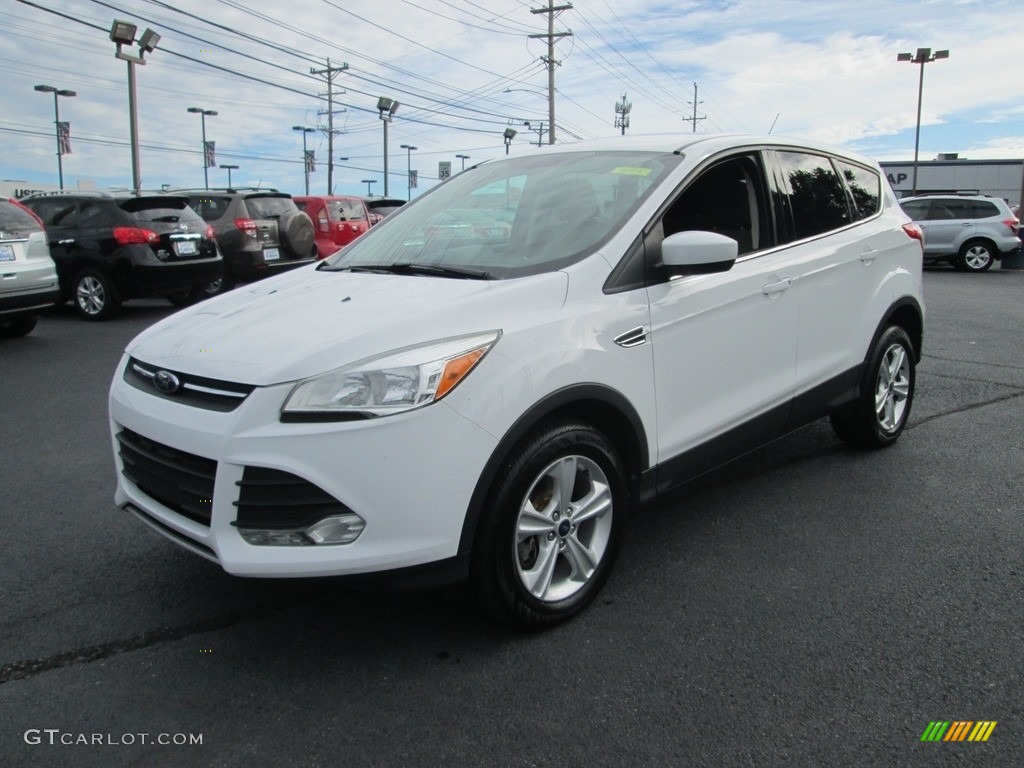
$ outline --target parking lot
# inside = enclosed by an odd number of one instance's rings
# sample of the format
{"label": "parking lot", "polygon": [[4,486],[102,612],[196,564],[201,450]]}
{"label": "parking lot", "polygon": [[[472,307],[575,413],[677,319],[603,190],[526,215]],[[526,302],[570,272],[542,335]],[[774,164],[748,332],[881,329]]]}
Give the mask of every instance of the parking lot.
{"label": "parking lot", "polygon": [[[0,501],[5,530],[0,587],[0,765],[151,766],[732,765],[1024,765],[1024,492],[1024,271],[998,270],[968,276],[944,267],[927,270],[925,352],[908,430],[893,449],[867,454],[848,449],[821,421],[713,473],[636,514],[615,572],[595,604],[575,620],[543,634],[514,633],[476,614],[461,590],[402,591],[336,580],[261,581],[235,578],[164,540],[113,505],[114,476],[106,413],[106,389],[125,344],[136,333],[174,310],[159,300],[129,303],[114,321],[87,324],[65,307],[44,318],[29,337],[0,343]],[[933,720],[998,722],[986,743],[920,742],[927,725]],[[381,466],[381,482],[402,482]]]}

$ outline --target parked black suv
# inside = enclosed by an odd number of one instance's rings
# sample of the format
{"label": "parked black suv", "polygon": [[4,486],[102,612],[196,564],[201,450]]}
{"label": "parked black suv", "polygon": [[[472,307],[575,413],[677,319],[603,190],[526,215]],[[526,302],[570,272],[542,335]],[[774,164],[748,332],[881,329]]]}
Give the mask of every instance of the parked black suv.
{"label": "parked black suv", "polygon": [[[296,204],[290,195],[273,189],[235,189],[178,190],[174,193],[188,196],[191,206],[214,230],[217,241],[224,258],[224,277],[220,290],[227,290],[239,282],[253,281],[312,262],[317,258],[312,220]],[[219,286],[214,286],[210,292],[215,294]]]}
{"label": "parked black suv", "polygon": [[115,312],[123,301],[134,298],[165,297],[175,306],[182,306],[201,298],[206,286],[222,272],[222,260],[210,227],[190,208],[186,196],[76,191],[35,194],[20,201],[38,215],[45,225],[51,255],[56,265],[63,300],[73,300],[77,311],[89,320],[105,319]]}

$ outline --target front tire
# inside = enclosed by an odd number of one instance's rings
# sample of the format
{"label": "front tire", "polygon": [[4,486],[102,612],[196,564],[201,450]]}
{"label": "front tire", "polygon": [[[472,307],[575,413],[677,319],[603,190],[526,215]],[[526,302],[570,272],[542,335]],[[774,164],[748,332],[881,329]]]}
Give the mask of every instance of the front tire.
{"label": "front tire", "polygon": [[116,313],[120,305],[120,301],[110,280],[100,271],[93,269],[85,269],[78,273],[74,280],[72,294],[75,308],[79,315],[89,320],[104,320]]}
{"label": "front tire", "polygon": [[860,448],[875,449],[886,447],[895,442],[903,431],[910,414],[915,388],[915,360],[913,346],[907,333],[901,326],[891,326],[884,332],[876,343],[868,362],[861,385],[858,401],[831,415],[831,422],[834,430],[841,439]]}
{"label": "front tire", "polygon": [[541,427],[524,440],[505,463],[505,469],[496,480],[482,516],[474,548],[471,573],[475,591],[485,608],[504,622],[524,627],[550,626],[577,614],[596,596],[607,579],[617,555],[627,516],[627,477],[613,444],[601,433],[585,423],[561,422]]}
{"label": "front tire", "polygon": [[982,241],[967,241],[961,248],[957,258],[957,265],[961,270],[969,272],[983,272],[988,270],[994,262],[994,256],[991,246]]}

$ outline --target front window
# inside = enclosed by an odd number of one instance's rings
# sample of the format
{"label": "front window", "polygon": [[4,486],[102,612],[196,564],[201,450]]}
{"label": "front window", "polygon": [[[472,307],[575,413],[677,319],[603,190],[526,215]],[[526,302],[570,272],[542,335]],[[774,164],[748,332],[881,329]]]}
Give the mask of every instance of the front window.
{"label": "front window", "polygon": [[590,152],[535,155],[483,164],[457,175],[373,229],[342,252],[326,260],[321,269],[398,271],[404,269],[456,273],[498,279],[543,273],[563,268],[597,249],[620,228],[655,186],[681,161],[682,157],[666,153],[622,151]]}

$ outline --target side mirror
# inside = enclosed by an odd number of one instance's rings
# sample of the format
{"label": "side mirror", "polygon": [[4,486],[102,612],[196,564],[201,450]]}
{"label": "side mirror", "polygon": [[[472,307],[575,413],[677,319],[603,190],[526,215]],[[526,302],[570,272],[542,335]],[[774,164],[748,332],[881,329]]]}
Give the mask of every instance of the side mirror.
{"label": "side mirror", "polygon": [[684,274],[689,275],[719,273],[730,270],[738,255],[738,242],[729,237],[716,233],[704,231],[686,231],[670,235],[661,244],[662,264],[670,274]]}

